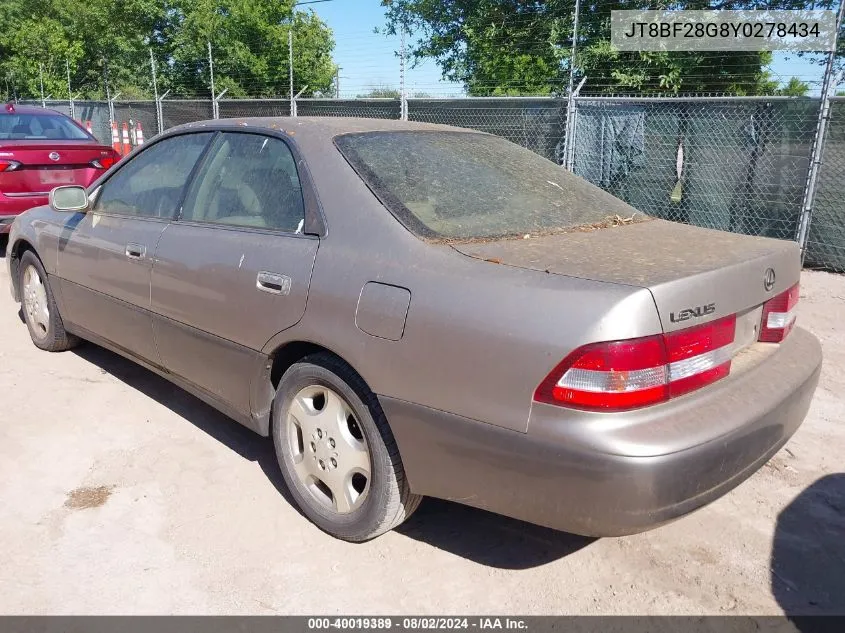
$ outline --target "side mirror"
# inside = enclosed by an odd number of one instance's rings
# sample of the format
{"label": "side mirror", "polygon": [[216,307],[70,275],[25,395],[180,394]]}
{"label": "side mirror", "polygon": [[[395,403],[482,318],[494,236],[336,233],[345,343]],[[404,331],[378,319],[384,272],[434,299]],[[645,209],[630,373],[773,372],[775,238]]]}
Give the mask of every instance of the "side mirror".
{"label": "side mirror", "polygon": [[52,209],[65,212],[81,211],[87,208],[89,203],[87,193],[85,188],[80,186],[71,185],[57,187],[52,190],[49,195],[49,202]]}

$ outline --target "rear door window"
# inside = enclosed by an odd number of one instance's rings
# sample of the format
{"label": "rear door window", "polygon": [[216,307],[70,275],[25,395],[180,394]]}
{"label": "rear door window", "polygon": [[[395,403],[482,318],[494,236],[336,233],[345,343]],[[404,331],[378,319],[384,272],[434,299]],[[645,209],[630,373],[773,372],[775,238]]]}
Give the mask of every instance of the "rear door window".
{"label": "rear door window", "polygon": [[241,227],[276,230],[293,233],[301,233],[304,225],[304,206],[301,186],[293,154],[285,142],[277,138],[256,134],[226,132],[219,135],[200,169],[183,205],[182,220],[187,221]]}

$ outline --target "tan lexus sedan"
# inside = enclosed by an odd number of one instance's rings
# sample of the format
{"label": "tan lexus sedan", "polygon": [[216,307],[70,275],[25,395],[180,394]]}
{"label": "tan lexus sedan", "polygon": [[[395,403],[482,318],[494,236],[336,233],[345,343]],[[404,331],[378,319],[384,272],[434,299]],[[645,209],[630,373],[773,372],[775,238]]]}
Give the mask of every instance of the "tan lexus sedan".
{"label": "tan lexus sedan", "polygon": [[283,477],[301,511],[327,533],[353,542],[373,538],[406,520],[425,495],[449,499],[561,530],[600,537],[638,532],[680,517],[728,492],[756,471],[787,442],[805,417],[819,377],[822,351],[815,337],[795,325],[800,269],[799,249],[791,242],[730,234],[653,219],[526,149],[485,133],[434,125],[364,119],[282,118],[215,121],[174,128],[131,154],[89,186],[53,189],[49,204],[23,213],[11,226],[7,260],[13,289],[36,347],[63,351],[85,340],[109,348],[172,381],[274,443]]}

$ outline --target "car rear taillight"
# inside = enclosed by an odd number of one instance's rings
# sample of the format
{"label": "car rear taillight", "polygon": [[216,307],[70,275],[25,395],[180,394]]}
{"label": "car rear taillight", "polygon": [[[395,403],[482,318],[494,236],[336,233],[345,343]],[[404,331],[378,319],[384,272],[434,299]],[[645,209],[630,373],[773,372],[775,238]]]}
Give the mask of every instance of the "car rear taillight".
{"label": "car rear taillight", "polygon": [[90,165],[98,169],[107,170],[119,160],[119,156],[107,156],[92,160],[90,163]]}
{"label": "car rear taillight", "polygon": [[9,172],[17,169],[22,165],[19,162],[10,160],[4,160],[0,159],[0,172]]}
{"label": "car rear taillight", "polygon": [[796,308],[799,297],[799,284],[796,284],[787,290],[771,299],[764,304],[763,309],[759,341],[774,343],[781,342],[791,330],[796,320]]}
{"label": "car rear taillight", "polygon": [[729,374],[736,328],[736,316],[732,315],[709,323],[667,334],[634,339],[589,344],[578,349],[564,359],[544,380],[535,391],[534,400],[544,403],[583,409],[606,410],[625,410],[654,404],[689,392],[721,379]]}

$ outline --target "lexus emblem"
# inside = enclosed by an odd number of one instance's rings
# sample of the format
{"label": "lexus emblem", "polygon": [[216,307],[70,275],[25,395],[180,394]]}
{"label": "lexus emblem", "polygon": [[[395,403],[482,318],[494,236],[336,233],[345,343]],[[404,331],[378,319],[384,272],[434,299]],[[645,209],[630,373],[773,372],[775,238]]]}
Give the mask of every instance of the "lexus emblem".
{"label": "lexus emblem", "polygon": [[51,152],[48,156],[51,160],[56,161],[60,160],[60,155],[59,153],[54,151],[55,152]]}
{"label": "lexus emblem", "polygon": [[775,272],[772,268],[768,268],[764,274],[764,289],[768,292],[772,290],[775,284],[775,278],[776,280]]}

